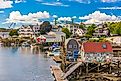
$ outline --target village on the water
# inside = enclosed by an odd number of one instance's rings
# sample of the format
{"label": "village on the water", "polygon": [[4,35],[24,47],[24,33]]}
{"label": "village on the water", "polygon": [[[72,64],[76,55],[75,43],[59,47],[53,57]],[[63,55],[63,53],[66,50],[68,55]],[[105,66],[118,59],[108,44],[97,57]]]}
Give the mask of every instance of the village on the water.
{"label": "village on the water", "polygon": [[0,46],[3,47],[18,47],[35,49],[36,48],[41,50],[46,55],[52,59],[57,63],[60,65],[56,66],[58,65],[51,65],[50,68],[50,72],[51,72],[53,76],[55,81],[98,81],[96,80],[103,81],[120,81],[121,79],[121,56],[121,32],[120,25],[121,27],[121,22],[106,22],[91,24],[86,24],[82,22],[78,24],[74,22],[74,21],[73,17],[71,22],[67,22],[67,21],[60,24],[55,18],[53,26],[49,21],[44,21],[43,23],[34,25],[21,25],[21,27],[17,29],[14,29],[14,24],[16,23],[12,23],[9,27],[10,28],[1,28],[0,31]]}
{"label": "village on the water", "polygon": [[121,81],[121,0],[0,0],[0,81]]}

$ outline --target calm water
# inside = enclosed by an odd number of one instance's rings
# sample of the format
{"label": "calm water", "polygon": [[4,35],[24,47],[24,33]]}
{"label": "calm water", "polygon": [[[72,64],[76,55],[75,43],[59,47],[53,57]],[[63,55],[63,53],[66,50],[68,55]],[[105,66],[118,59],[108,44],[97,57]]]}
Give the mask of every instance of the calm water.
{"label": "calm water", "polygon": [[32,50],[29,48],[1,48],[0,46],[0,81],[53,81],[53,78],[50,71],[50,65],[55,64],[51,59],[52,58],[48,58],[43,54],[39,51],[37,50]]}

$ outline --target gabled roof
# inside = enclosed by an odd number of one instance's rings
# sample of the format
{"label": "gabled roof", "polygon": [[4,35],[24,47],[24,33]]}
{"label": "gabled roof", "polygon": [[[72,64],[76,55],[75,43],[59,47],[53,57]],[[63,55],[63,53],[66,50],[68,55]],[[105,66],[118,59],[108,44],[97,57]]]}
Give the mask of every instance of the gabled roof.
{"label": "gabled roof", "polygon": [[114,52],[112,51],[112,47],[111,43],[107,42],[85,42],[82,44],[84,51],[84,52],[89,53],[97,53],[110,52]]}

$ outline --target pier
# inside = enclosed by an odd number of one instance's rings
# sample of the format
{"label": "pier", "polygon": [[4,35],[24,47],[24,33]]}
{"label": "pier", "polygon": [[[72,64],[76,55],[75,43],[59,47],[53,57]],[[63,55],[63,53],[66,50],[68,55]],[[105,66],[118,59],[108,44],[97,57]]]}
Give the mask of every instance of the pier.
{"label": "pier", "polygon": [[63,73],[61,69],[59,68],[61,67],[55,66],[51,66],[50,69],[51,67],[51,71],[54,77],[55,77],[55,81],[69,81],[67,79],[63,79],[62,75],[63,77]]}

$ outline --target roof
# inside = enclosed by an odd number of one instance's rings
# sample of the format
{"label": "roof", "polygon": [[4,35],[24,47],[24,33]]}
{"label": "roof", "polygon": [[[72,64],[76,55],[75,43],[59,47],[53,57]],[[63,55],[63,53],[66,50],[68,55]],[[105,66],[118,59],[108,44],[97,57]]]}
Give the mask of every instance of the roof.
{"label": "roof", "polygon": [[86,42],[82,44],[84,49],[84,52],[90,53],[90,52],[94,53],[98,53],[109,52],[114,52],[112,51],[112,47],[111,43],[107,42]]}
{"label": "roof", "polygon": [[61,32],[54,32],[56,35],[55,36],[51,35],[42,35],[46,38],[46,42],[62,42],[62,40],[61,36],[66,36],[65,33]]}
{"label": "roof", "polygon": [[76,40],[78,39],[73,38],[69,38],[65,40],[65,46],[67,46],[67,45],[70,40],[74,40],[77,41],[78,45],[80,43]]}

